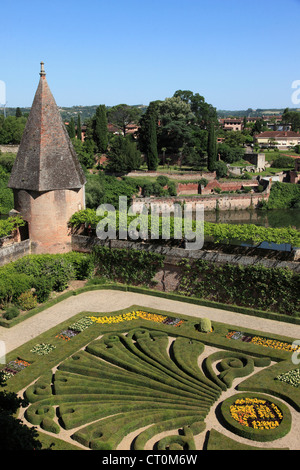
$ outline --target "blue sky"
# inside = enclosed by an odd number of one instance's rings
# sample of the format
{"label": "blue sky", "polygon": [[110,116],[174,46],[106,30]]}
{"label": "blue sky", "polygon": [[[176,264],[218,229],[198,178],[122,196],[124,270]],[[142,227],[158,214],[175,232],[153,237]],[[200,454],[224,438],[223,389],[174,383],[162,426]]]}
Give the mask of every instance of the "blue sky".
{"label": "blue sky", "polygon": [[177,89],[190,90],[203,96],[207,102],[219,109],[232,109],[293,107],[291,82],[300,80],[299,57],[299,33],[300,0],[113,0],[71,0],[14,0],[1,3],[1,24],[2,40],[0,70],[0,79],[6,83],[7,107],[31,106],[38,82],[40,62],[44,61],[49,84],[58,106],[86,105],[147,104],[154,100],[162,100],[173,95]]}

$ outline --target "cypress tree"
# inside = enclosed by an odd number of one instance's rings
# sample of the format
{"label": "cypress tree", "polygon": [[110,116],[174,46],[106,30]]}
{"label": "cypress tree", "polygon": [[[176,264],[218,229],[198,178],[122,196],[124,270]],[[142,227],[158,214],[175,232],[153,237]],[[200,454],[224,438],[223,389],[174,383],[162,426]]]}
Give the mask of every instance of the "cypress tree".
{"label": "cypress tree", "polygon": [[80,114],[78,114],[77,119],[77,128],[76,135],[79,140],[81,140],[81,123]]}
{"label": "cypress tree", "polygon": [[99,152],[104,153],[106,152],[108,144],[108,129],[107,127],[108,123],[107,118],[106,109],[105,105],[99,105],[96,111],[96,114],[94,119],[93,132],[93,136]]}
{"label": "cypress tree", "polygon": [[208,135],[208,141],[207,152],[208,156],[207,165],[209,171],[214,171],[215,169],[215,164],[217,160],[217,148],[216,141],[215,128],[213,123],[211,122],[209,126]]}
{"label": "cypress tree", "polygon": [[20,108],[21,107],[17,107],[16,110],[15,115],[18,119],[18,117],[22,117],[22,112]]}
{"label": "cypress tree", "polygon": [[67,128],[69,135],[70,138],[74,138],[76,134],[75,129],[75,125],[73,117],[70,120],[70,122],[68,126],[67,127]]}
{"label": "cypress tree", "polygon": [[148,138],[146,154],[148,170],[156,170],[158,165],[157,139],[156,124],[155,118],[154,114],[151,113],[149,117],[148,126]]}

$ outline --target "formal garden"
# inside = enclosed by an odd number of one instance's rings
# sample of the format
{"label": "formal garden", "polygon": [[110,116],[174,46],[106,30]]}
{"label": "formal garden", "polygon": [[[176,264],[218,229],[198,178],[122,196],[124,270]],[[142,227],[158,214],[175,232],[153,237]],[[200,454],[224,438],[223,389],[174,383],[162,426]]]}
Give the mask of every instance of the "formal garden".
{"label": "formal garden", "polygon": [[[255,279],[264,275],[260,289],[266,292],[268,279],[270,292],[276,291],[272,286],[280,282],[287,298],[281,305],[278,297],[263,310],[255,309],[251,302],[246,306],[237,305],[223,294],[217,302],[212,293],[203,298],[203,289],[195,289],[202,271],[208,273],[208,266],[197,266],[191,277],[189,265],[182,273],[182,293],[155,292],[151,287],[151,280],[164,260],[155,253],[137,253],[125,250],[108,251],[97,248],[92,254],[70,253],[63,255],[30,255],[0,268],[1,327],[11,328],[69,297],[86,291],[102,289],[141,292],[186,302],[186,315],[134,305],[126,309],[108,313],[82,311],[67,321],[60,323],[7,354],[1,371],[7,393],[16,393],[25,400],[16,415],[22,422],[38,431],[38,437],[44,448],[65,449],[138,450],[263,449],[284,449],[297,447],[295,440],[300,401],[300,371],[297,358],[300,349],[294,339],[277,334],[264,334],[254,329],[241,329],[223,322],[189,316],[189,304],[208,305],[255,316],[267,317],[299,324],[298,275],[280,270],[256,271],[243,273],[227,266],[227,271],[210,271],[219,287],[230,274],[232,299],[237,283],[243,293],[243,281],[250,288]],[[82,288],[73,290],[68,288],[74,280],[82,281]],[[276,313],[270,309],[279,304]]]}
{"label": "formal garden", "polygon": [[[26,425],[36,429],[43,448],[66,449],[137,450],[266,449],[295,449],[300,401],[300,372],[297,356],[300,350],[293,338],[238,327],[219,321],[189,316],[189,304],[201,305],[236,311],[237,316],[245,313],[254,317],[264,317],[299,324],[299,274],[283,269],[256,267],[214,266],[207,263],[183,263],[180,287],[177,292],[156,292],[152,281],[155,274],[163,265],[164,257],[156,253],[131,250],[111,250],[106,247],[97,247],[90,254],[73,252],[62,255],[29,255],[0,268],[0,326],[6,328],[13,327],[69,297],[91,290],[132,291],[178,300],[186,304],[186,315],[134,305],[129,308],[109,313],[89,312],[88,307],[67,321],[60,323],[8,353],[1,367],[1,375],[5,382],[5,393],[17,393],[24,401],[16,414]],[[73,282],[81,282],[82,288],[69,289]],[[271,298],[270,302],[259,302],[259,298]]]}
{"label": "formal garden", "polygon": [[[61,449],[83,448],[105,450],[122,449],[127,450],[168,449],[201,450],[205,436],[205,449],[287,449],[288,435],[296,431],[293,418],[300,410],[300,382],[299,365],[293,364],[292,357],[300,348],[293,344],[293,339],[277,335],[267,336],[253,330],[240,331],[231,325],[164,311],[143,308],[136,305],[120,311],[108,313],[82,312],[28,342],[7,355],[7,361],[2,370],[5,376],[7,392],[19,392],[27,401],[26,407],[19,410],[19,417],[29,426],[34,426],[39,432],[39,437],[46,447],[49,443]],[[206,421],[211,409],[215,409],[217,418],[223,431],[210,426]]]}

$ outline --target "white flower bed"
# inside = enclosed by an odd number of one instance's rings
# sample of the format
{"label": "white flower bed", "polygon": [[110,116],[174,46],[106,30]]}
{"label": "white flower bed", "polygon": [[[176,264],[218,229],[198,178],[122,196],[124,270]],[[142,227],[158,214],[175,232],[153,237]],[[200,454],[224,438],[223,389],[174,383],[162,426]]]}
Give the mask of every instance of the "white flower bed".
{"label": "white flower bed", "polygon": [[284,382],[295,387],[298,387],[300,383],[300,369],[295,369],[282,374],[281,374],[276,377],[276,379]]}
{"label": "white flower bed", "polygon": [[49,354],[52,350],[56,348],[57,347],[51,344],[41,343],[42,344],[38,344],[30,351],[32,352],[39,355],[45,355]]}

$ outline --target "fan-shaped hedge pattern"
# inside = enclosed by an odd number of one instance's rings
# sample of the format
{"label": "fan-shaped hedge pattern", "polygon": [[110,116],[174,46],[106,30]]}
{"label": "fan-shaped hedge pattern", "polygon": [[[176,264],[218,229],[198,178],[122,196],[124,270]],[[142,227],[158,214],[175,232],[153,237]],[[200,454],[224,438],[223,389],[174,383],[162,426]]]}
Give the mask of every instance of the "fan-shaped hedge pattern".
{"label": "fan-shaped hedge pattern", "polygon": [[[45,375],[26,390],[26,396],[31,404],[26,411],[26,417],[29,422],[51,432],[59,433],[60,429],[57,423],[64,429],[70,430],[74,440],[91,449],[116,449],[123,438],[132,432],[136,432],[137,436],[134,442],[134,449],[143,449],[148,441],[158,433],[168,430],[182,429],[181,436],[169,436],[158,443],[158,448],[172,448],[195,449],[193,435],[199,434],[205,427],[205,417],[224,389],[231,384],[234,377],[248,375],[253,369],[253,364],[260,365],[261,360],[251,358],[241,353],[223,352],[217,355],[213,354],[205,361],[206,366],[204,374],[198,364],[199,355],[204,351],[204,346],[201,342],[182,337],[170,338],[166,332],[137,328],[126,333],[106,334],[61,363],[54,374]],[[212,362],[220,360],[224,372],[218,378],[212,370]],[[138,430],[147,426],[142,432]],[[55,416],[55,407],[58,420]]]}

